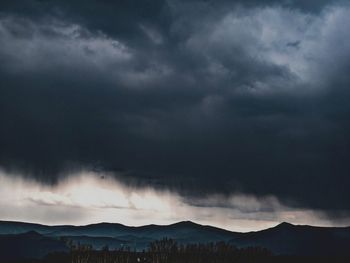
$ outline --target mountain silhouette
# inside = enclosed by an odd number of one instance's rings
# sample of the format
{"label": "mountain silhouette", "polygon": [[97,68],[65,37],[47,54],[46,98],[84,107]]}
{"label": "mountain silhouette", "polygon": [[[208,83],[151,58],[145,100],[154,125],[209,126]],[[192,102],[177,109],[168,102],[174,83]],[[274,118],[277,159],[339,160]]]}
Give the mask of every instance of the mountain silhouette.
{"label": "mountain silhouette", "polygon": [[17,234],[0,235],[0,259],[3,260],[31,259],[37,258],[41,258],[52,252],[68,252],[68,247],[61,241],[51,238],[42,235],[34,231],[30,231],[25,233]]}
{"label": "mountain silhouette", "polygon": [[[190,221],[185,221],[167,225],[148,225],[137,227],[132,227],[114,223],[102,223],[83,226],[71,226],[67,225],[59,226],[50,226],[19,222],[0,221],[0,230],[1,240],[7,240],[12,239],[17,241],[8,243],[18,246],[24,246],[24,243],[32,241],[31,246],[43,247],[48,250],[53,249],[61,249],[65,248],[62,243],[57,243],[59,238],[63,238],[71,241],[76,244],[88,244],[97,249],[107,246],[111,249],[117,249],[121,247],[128,247],[138,250],[146,249],[149,243],[166,237],[173,239],[182,244],[201,243],[205,243],[223,241],[230,243],[238,247],[250,247],[255,246],[267,248],[275,255],[309,255],[314,256],[331,255],[343,255],[348,254],[348,249],[350,246],[350,227],[320,227],[301,225],[295,225],[285,222],[274,227],[259,231],[244,233],[234,232],[211,226],[200,225]],[[0,244],[2,249],[5,246]]]}
{"label": "mountain silhouette", "polygon": [[323,255],[327,256],[340,255],[346,255],[350,246],[350,227],[318,227],[302,225],[295,225],[284,222],[274,227],[260,231],[245,233],[239,237],[233,238],[230,242],[240,247],[253,246],[258,246],[266,248],[278,255],[299,255],[308,256]]}

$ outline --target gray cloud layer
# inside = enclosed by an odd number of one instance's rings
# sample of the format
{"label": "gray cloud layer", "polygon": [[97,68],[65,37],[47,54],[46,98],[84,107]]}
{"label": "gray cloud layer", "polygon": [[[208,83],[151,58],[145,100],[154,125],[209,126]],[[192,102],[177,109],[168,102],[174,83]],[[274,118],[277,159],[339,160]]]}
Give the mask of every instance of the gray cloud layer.
{"label": "gray cloud layer", "polygon": [[257,195],[272,195],[288,205],[321,209],[331,212],[349,211],[349,171],[350,137],[349,75],[350,39],[347,33],[350,11],[347,1],[246,1],[242,2],[214,1],[104,1],[100,2],[38,1],[3,1],[0,11],[0,165],[9,170],[14,170],[48,183],[54,183],[71,171],[82,168],[115,173],[126,182],[176,190],[184,195],[195,196],[205,193],[227,194],[240,192]]}
{"label": "gray cloud layer", "polygon": [[99,222],[116,222],[128,225],[163,224],[169,224],[185,220],[191,220],[203,224],[208,224],[236,231],[249,231],[265,229],[276,225],[283,221],[287,221],[296,224],[311,224],[321,226],[344,226],[349,222],[348,218],[337,218],[331,220],[320,211],[309,209],[292,208],[284,206],[274,196],[267,196],[258,198],[251,195],[238,194],[226,196],[220,194],[203,196],[199,198],[188,200],[174,192],[163,190],[156,190],[148,187],[138,188],[124,185],[105,174],[104,181],[100,177],[101,173],[83,172],[59,181],[55,186],[42,185],[30,179],[24,179],[19,176],[7,174],[0,171],[0,217],[4,220],[27,221],[49,224],[89,224]]}

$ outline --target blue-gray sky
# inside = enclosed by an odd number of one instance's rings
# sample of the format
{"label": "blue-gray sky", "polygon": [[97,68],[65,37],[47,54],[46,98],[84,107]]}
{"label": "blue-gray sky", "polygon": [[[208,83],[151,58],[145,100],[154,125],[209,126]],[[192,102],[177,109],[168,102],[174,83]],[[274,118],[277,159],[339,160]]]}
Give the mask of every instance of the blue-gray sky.
{"label": "blue-gray sky", "polygon": [[[258,197],[273,196],[280,205],[295,209],[319,211],[332,220],[347,220],[350,210],[350,162],[350,86],[350,38],[348,32],[350,21],[350,1],[209,1],[201,0],[94,1],[12,1],[0,3],[0,166],[6,177],[20,176],[43,186],[55,187],[74,174],[88,171],[95,174],[106,174],[129,187],[149,187],[155,191],[169,191],[194,206],[211,208],[227,206],[231,207],[229,200],[233,194]],[[213,201],[202,196],[221,196]]]}

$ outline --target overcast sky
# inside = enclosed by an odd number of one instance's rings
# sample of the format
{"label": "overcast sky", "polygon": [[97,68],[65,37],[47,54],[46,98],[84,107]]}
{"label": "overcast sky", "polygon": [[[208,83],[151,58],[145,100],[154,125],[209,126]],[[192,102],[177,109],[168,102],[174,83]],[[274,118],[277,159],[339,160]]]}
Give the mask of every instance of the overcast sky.
{"label": "overcast sky", "polygon": [[178,0],[62,1],[50,0],[4,1],[0,6],[0,219],[29,221],[53,224],[82,224],[101,221],[120,222],[135,225],[151,223],[169,223],[187,219],[237,230],[261,229],[281,221],[321,225],[350,225],[350,33],[350,1],[310,1],[294,0],[278,1]]}

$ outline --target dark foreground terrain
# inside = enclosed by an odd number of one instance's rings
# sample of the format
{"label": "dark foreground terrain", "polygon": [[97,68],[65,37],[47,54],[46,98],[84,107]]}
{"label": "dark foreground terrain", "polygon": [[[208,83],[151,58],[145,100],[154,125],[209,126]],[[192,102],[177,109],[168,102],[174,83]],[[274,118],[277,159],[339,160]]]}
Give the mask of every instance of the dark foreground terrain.
{"label": "dark foreground terrain", "polygon": [[125,249],[110,251],[107,247],[101,250],[94,250],[89,246],[81,246],[72,248],[70,252],[66,253],[63,252],[51,253],[41,259],[4,260],[3,263],[131,263],[135,262],[154,263],[256,263],[292,263],[296,262],[300,263],[313,262],[323,263],[334,262],[350,262],[350,257],[342,256],[325,257],[311,256],[274,256],[271,252],[266,249],[255,247],[243,248],[239,249],[224,242],[206,244],[186,245],[187,246],[179,245],[173,240],[165,239],[151,243],[147,251],[138,252]]}
{"label": "dark foreground terrain", "polygon": [[5,260],[4,262],[19,263],[130,263],[134,262],[155,263],[238,263],[253,262],[262,263],[267,262],[328,262],[350,262],[350,257],[339,257],[335,256],[331,257],[303,256],[275,256],[267,249],[256,247],[238,248],[233,245],[223,242],[203,244],[198,244],[180,245],[175,241],[171,239],[165,239],[157,241],[151,242],[148,249],[142,252],[134,251],[130,251],[130,249],[122,249],[110,251],[107,246],[101,250],[94,250],[91,246],[81,245],[78,246],[72,245],[68,253],[62,252],[50,253],[42,259]]}
{"label": "dark foreground terrain", "polygon": [[140,227],[130,227],[118,224],[110,224],[104,223],[85,226],[49,226],[17,222],[10,222],[0,221],[0,263],[89,263],[123,263],[142,262],[165,263],[186,263],[267,262],[350,262],[350,228],[328,228],[305,226],[297,226],[287,223],[283,223],[272,228],[256,232],[242,233],[233,232],[209,226],[204,226],[190,222],[183,222],[165,226],[151,225]]}

